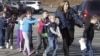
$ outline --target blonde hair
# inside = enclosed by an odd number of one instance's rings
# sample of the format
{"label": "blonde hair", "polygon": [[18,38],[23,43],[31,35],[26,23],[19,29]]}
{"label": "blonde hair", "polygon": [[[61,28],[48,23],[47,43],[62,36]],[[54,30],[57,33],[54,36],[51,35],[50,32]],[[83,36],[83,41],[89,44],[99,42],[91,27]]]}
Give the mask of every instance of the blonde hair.
{"label": "blonde hair", "polygon": [[52,19],[50,18],[55,17],[55,15],[49,15],[49,19]]}
{"label": "blonde hair", "polygon": [[69,1],[65,0],[62,2],[61,2],[57,9],[58,10],[64,12],[63,8],[64,9],[65,2],[66,3],[67,1],[68,5],[68,9],[70,9],[70,5]]}
{"label": "blonde hair", "polygon": [[100,17],[96,15],[94,15],[90,18],[93,19],[99,19]]}

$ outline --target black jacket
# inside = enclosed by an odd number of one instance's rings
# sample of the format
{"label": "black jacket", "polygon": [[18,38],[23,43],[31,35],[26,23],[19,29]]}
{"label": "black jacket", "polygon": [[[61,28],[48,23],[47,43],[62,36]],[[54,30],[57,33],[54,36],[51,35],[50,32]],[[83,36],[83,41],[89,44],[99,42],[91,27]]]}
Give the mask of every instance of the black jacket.
{"label": "black jacket", "polygon": [[67,27],[69,29],[74,29],[74,25],[76,24],[83,25],[83,21],[79,19],[79,18],[76,12],[75,12],[71,7],[69,11],[65,16],[64,12],[58,10],[55,12],[55,16],[59,19],[60,23],[59,25],[61,29],[63,29]]}

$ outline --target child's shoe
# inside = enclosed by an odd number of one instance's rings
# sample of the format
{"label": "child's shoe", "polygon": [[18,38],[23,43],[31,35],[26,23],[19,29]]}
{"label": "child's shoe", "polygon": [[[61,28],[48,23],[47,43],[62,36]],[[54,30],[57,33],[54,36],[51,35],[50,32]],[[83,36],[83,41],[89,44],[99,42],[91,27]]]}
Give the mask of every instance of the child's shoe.
{"label": "child's shoe", "polygon": [[27,55],[27,52],[25,51],[23,51],[23,55]]}
{"label": "child's shoe", "polygon": [[9,46],[9,43],[6,43],[6,47],[8,50]]}
{"label": "child's shoe", "polygon": [[10,46],[11,51],[13,48],[13,46]]}
{"label": "child's shoe", "polygon": [[3,46],[0,46],[0,49],[3,49]]}
{"label": "child's shoe", "polygon": [[43,53],[43,56],[47,56],[47,54],[45,53]]}

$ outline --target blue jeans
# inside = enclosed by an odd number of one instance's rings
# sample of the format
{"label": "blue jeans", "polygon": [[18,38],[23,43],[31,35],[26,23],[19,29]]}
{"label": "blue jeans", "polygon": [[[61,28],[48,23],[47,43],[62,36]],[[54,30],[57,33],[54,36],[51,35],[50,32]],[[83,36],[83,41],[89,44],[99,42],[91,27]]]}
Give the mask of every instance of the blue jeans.
{"label": "blue jeans", "polygon": [[82,56],[86,56],[87,52],[89,56],[94,56],[93,51],[92,45],[92,41],[88,39],[86,41],[86,46],[87,48],[86,49],[82,51],[82,53],[83,51]]}
{"label": "blue jeans", "polygon": [[3,37],[3,33],[1,28],[0,30],[0,46],[3,46],[3,39],[4,41]]}
{"label": "blue jeans", "polygon": [[48,45],[45,51],[45,52],[47,55],[49,51],[50,52],[52,49],[53,51],[53,52],[52,56],[56,56],[56,54],[58,46],[58,42],[56,37],[48,37]]}

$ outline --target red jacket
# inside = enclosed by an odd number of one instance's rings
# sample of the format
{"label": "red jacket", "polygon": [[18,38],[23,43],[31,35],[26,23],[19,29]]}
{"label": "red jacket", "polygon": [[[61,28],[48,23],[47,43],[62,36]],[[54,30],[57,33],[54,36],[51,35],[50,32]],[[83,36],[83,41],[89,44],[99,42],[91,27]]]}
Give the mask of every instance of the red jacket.
{"label": "red jacket", "polygon": [[45,27],[45,22],[42,21],[42,18],[39,22],[38,31],[38,33],[42,33],[42,29],[44,25]]}

